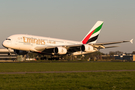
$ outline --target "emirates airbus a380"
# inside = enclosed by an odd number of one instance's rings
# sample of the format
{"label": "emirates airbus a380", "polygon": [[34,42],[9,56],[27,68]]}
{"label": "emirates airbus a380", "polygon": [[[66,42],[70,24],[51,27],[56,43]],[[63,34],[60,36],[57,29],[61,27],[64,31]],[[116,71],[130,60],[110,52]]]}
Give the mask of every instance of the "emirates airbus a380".
{"label": "emirates airbus a380", "polygon": [[48,55],[80,55],[91,53],[100,50],[98,49],[102,49],[115,47],[117,46],[110,46],[106,47],[105,45],[115,44],[127,42],[131,42],[132,44],[133,39],[132,39],[128,41],[111,42],[107,43],[96,43],[98,37],[102,27],[103,23],[103,21],[97,21],[96,23],[84,38],[82,41],[75,41],[59,39],[47,37],[36,36],[32,35],[22,34],[17,34],[9,36],[2,44],[2,45],[8,49],[13,49],[16,54],[20,55],[24,55],[28,53],[29,52],[33,52],[40,53]]}

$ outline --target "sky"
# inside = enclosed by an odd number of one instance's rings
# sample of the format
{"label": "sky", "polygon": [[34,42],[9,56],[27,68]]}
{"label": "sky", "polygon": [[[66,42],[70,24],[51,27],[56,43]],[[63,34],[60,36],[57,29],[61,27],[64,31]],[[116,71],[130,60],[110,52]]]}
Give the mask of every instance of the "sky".
{"label": "sky", "polygon": [[[111,42],[135,39],[135,27],[134,29],[135,23],[135,0],[0,0],[0,40],[1,44],[8,36],[15,34],[28,34],[42,36],[49,37],[58,38],[77,41],[81,41],[89,31],[95,23],[99,20],[104,21],[104,23],[98,39],[97,43]],[[128,53],[135,51],[135,47],[134,44],[126,43],[122,44],[118,44],[119,47],[115,48],[101,50],[101,52],[107,53],[111,51],[120,51]],[[2,48],[2,45],[0,45],[0,48]]]}

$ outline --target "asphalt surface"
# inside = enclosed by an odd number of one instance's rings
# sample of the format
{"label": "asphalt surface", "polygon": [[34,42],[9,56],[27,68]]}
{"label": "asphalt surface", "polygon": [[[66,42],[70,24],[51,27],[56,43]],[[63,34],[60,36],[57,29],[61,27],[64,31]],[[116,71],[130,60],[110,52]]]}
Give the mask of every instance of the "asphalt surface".
{"label": "asphalt surface", "polygon": [[135,70],[92,70],[90,71],[50,71],[36,72],[0,72],[0,74],[29,74],[32,73],[30,74],[43,73],[75,73],[88,72],[134,72]]}

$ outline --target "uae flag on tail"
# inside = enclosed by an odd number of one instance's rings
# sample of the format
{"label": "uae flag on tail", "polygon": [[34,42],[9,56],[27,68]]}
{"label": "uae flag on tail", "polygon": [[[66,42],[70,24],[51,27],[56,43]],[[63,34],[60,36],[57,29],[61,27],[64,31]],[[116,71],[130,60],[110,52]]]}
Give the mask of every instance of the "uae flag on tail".
{"label": "uae flag on tail", "polygon": [[92,43],[96,43],[98,37],[102,27],[103,23],[103,21],[97,21],[97,22],[93,27],[88,33],[82,41],[83,44]]}

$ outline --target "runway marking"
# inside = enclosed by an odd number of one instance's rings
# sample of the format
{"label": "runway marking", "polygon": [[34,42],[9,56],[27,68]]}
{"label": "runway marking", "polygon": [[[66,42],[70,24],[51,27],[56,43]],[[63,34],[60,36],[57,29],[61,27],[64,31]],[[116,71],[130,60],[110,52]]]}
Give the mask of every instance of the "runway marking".
{"label": "runway marking", "polygon": [[128,72],[135,71],[135,70],[92,70],[88,71],[49,71],[35,72],[0,72],[0,74],[31,74],[34,73],[32,74],[41,73],[75,73],[88,72]]}

